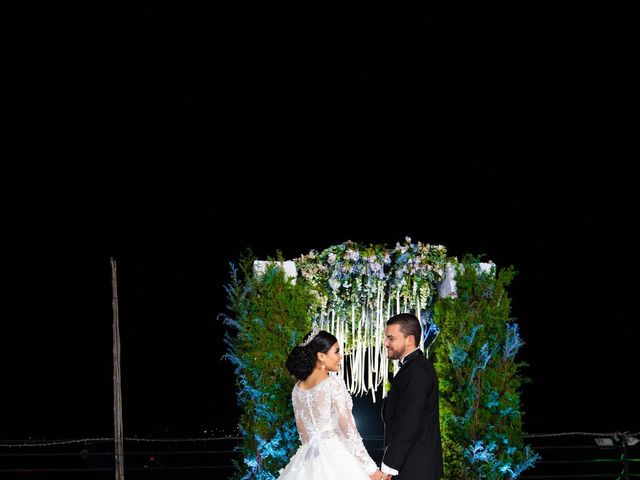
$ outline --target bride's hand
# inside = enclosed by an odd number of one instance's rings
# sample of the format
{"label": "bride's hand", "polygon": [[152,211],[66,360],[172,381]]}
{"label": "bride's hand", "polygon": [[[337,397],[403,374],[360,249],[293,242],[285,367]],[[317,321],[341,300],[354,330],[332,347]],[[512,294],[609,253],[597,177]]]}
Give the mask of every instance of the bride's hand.
{"label": "bride's hand", "polygon": [[386,475],[379,470],[377,470],[370,476],[371,480],[384,480]]}

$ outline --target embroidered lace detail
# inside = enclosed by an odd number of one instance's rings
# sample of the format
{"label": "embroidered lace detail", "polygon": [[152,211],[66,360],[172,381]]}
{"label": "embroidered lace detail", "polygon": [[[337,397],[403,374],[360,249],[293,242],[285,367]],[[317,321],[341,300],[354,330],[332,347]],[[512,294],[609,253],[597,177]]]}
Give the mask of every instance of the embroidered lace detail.
{"label": "embroidered lace detail", "polygon": [[352,399],[343,380],[336,376],[331,376],[327,379],[308,390],[304,390],[295,385],[292,394],[292,399],[296,422],[301,442],[305,444],[310,443],[315,444],[312,450],[317,451],[319,442],[323,439],[333,437],[340,439],[366,473],[370,475],[378,469],[368,454],[356,426],[352,413]]}

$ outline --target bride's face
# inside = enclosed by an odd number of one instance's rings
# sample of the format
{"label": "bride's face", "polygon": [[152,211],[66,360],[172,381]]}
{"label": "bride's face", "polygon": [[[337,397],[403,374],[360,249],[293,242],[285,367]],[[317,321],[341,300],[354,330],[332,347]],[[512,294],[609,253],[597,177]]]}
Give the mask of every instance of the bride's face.
{"label": "bride's face", "polygon": [[324,355],[323,353],[324,358],[320,360],[324,362],[325,367],[327,371],[336,372],[339,370],[342,357],[340,346],[338,342],[335,342],[331,347]]}

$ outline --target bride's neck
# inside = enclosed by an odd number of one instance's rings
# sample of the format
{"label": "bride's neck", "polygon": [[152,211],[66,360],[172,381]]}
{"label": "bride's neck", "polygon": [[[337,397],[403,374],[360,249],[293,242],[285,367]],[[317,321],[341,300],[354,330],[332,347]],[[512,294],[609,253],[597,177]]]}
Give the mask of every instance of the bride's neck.
{"label": "bride's neck", "polygon": [[328,377],[329,373],[328,371],[320,369],[316,369],[302,382],[306,385],[312,386],[320,382]]}

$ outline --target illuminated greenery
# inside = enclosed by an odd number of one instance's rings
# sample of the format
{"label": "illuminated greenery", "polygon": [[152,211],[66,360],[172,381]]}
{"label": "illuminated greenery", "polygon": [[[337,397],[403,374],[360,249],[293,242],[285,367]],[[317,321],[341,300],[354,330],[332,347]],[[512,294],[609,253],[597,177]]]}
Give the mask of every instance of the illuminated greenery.
{"label": "illuminated greenery", "polygon": [[443,427],[443,449],[446,478],[459,480],[470,479],[504,479],[517,478],[523,470],[532,467],[538,455],[523,443],[519,390],[524,380],[518,371],[524,364],[515,360],[515,355],[523,344],[518,331],[518,325],[511,316],[511,301],[506,291],[516,272],[510,267],[496,272],[495,265],[488,271],[481,270],[479,259],[468,256],[456,267],[457,296],[441,298],[434,305],[434,319],[442,331],[432,351],[440,381],[441,422]]}
{"label": "illuminated greenery", "polygon": [[[374,304],[371,300],[389,285],[395,285],[394,296],[414,295],[402,303],[405,309],[415,305],[427,327],[428,345],[437,337],[430,350],[440,381],[441,417],[446,478],[454,480],[515,479],[539,458],[523,441],[520,388],[524,380],[519,371],[523,364],[514,360],[522,344],[516,321],[511,316],[511,304],[507,289],[516,273],[510,268],[482,271],[479,258],[467,257],[460,263],[453,259],[445,259],[445,247],[413,244],[409,240],[390,251],[382,246],[363,247],[352,243],[332,247],[319,254],[313,251],[296,262],[302,274],[294,280],[287,279],[276,261],[261,275],[254,274],[251,254],[241,258],[239,270],[232,266],[230,283],[226,287],[231,315],[224,320],[229,329],[226,338],[228,352],[226,356],[235,366],[239,404],[243,411],[240,421],[243,463],[237,463],[236,479],[274,479],[299,446],[290,399],[294,381],[284,367],[287,354],[303,337],[318,312],[334,308],[349,311],[353,303]],[[456,267],[457,294],[449,298],[439,298],[433,303],[436,281],[441,280],[446,260]]]}
{"label": "illuminated greenery", "polygon": [[314,302],[306,284],[300,279],[295,283],[285,277],[284,271],[274,264],[262,275],[253,275],[253,257],[249,254],[241,259],[239,270],[232,265],[230,282],[226,287],[229,303],[228,308],[234,315],[225,317],[224,322],[229,328],[225,339],[228,346],[226,357],[235,367],[238,402],[243,411],[239,424],[242,440],[241,450],[244,463],[237,463],[236,479],[257,479],[266,480],[276,478],[277,472],[284,467],[298,446],[298,435],[295,425],[290,397],[295,379],[283,368],[287,355],[294,345],[300,342],[310,327],[309,307]]}

